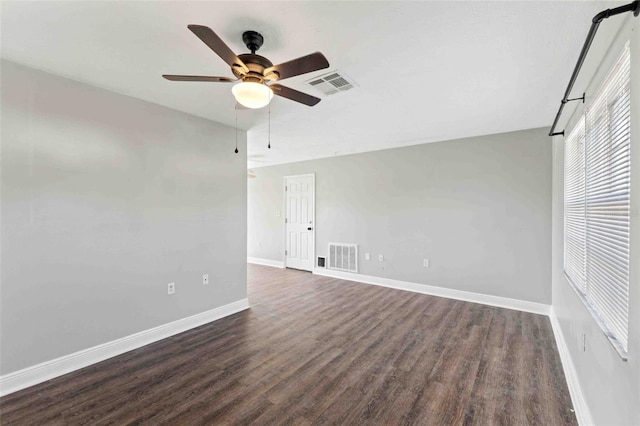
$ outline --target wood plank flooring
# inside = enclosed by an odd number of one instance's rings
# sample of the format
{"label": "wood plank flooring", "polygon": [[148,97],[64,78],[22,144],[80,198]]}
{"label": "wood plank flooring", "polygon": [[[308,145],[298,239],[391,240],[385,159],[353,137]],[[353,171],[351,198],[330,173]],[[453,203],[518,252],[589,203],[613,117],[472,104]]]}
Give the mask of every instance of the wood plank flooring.
{"label": "wood plank flooring", "polygon": [[543,316],[322,277],[298,271],[249,265],[248,278],[251,309],[13,394],[0,399],[0,422],[4,425],[148,424],[153,425],[243,424],[438,425],[572,425],[576,422],[549,320]]}

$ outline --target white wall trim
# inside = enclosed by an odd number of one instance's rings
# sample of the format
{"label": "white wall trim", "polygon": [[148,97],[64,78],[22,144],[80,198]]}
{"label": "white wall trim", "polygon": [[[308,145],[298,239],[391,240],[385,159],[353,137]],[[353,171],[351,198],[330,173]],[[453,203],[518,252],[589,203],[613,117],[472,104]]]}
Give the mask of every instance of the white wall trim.
{"label": "white wall trim", "polygon": [[140,332],[115,340],[35,365],[15,372],[0,376],[0,397],[71,372],[124,353],[222,318],[239,312],[249,308],[249,299],[245,298],[226,305]]}
{"label": "white wall trim", "polygon": [[283,261],[279,261],[267,259],[248,257],[247,260],[248,263],[256,264],[265,266],[269,266],[279,268],[285,268],[284,263]]}
{"label": "white wall trim", "polygon": [[320,268],[315,268],[314,273],[320,275],[353,281],[424,294],[493,306],[538,314],[549,315],[550,311],[550,305],[490,295],[421,284],[391,279]]}
{"label": "white wall trim", "polygon": [[549,315],[557,346],[564,372],[568,387],[578,423],[582,426],[590,426],[594,424],[591,414],[580,384],[579,377],[572,359],[558,319],[552,306]]}

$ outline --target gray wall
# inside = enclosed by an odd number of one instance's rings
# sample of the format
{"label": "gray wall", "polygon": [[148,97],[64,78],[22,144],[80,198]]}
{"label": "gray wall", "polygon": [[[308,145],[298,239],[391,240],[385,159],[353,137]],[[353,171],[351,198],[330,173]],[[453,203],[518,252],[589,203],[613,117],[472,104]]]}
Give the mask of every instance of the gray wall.
{"label": "gray wall", "polygon": [[[283,176],[307,173],[316,173],[316,256],[326,256],[328,242],[355,243],[359,245],[360,274],[438,286],[547,304],[551,303],[550,273],[551,225],[551,144],[545,128],[407,147],[254,169],[257,177],[248,183],[248,257],[284,261],[284,215],[277,217],[277,211],[283,212]],[[424,258],[430,259],[431,267],[423,268]],[[365,261],[365,252],[371,252],[371,261]],[[377,254],[384,254],[384,262],[378,262]]]}
{"label": "gray wall", "polygon": [[[553,251],[552,272],[553,310],[558,318],[567,346],[594,423],[598,425],[640,425],[640,262],[640,178],[640,33],[640,18],[633,19],[631,14],[609,19],[602,24],[581,73],[583,82],[577,83],[574,93],[586,87],[587,106],[606,73],[619,56],[626,41],[631,40],[631,124],[632,186],[631,251],[628,361],[623,361],[596,323],[563,274],[563,138],[555,138],[553,150]],[[569,111],[565,117],[571,117],[566,129],[571,130],[583,108],[580,103],[574,115]],[[586,351],[582,350],[582,333],[586,334]],[[610,4],[604,4],[602,8],[615,7]]]}
{"label": "gray wall", "polygon": [[[1,196],[1,373],[4,374],[246,298],[246,135],[242,133],[239,155],[233,154],[234,129],[179,112],[3,61],[2,65]],[[176,294],[167,296],[168,282],[176,282]],[[203,273],[210,273],[210,285],[202,286]]]}

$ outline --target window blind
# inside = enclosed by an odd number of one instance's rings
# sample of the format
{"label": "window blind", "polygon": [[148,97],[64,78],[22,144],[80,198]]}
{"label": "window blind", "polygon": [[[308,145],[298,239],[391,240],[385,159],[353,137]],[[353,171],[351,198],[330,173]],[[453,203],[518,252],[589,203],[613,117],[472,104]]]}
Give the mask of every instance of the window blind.
{"label": "window blind", "polygon": [[564,195],[564,258],[565,272],[582,293],[586,293],[585,268],[586,238],[585,209],[585,157],[584,153],[585,143],[585,122],[583,115],[565,142],[565,154],[564,158],[565,164]]}
{"label": "window blind", "polygon": [[630,53],[628,43],[622,55],[596,94],[591,104],[565,142],[565,272],[604,331],[623,356],[627,352],[630,223]]}

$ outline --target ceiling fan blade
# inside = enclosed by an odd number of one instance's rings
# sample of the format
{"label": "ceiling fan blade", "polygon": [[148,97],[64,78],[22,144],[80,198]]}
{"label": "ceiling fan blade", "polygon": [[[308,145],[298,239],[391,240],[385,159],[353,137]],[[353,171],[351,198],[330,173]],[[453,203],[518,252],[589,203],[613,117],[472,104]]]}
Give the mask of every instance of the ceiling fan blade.
{"label": "ceiling fan blade", "polygon": [[307,94],[288,87],[277,84],[273,84],[269,86],[273,91],[274,94],[309,106],[313,106],[320,102],[321,99]]}
{"label": "ceiling fan blade", "polygon": [[281,80],[295,76],[315,71],[329,67],[329,63],[325,56],[320,51],[312,54],[305,56],[267,68],[264,72],[265,76],[272,72],[276,72]]}
{"label": "ceiling fan blade", "polygon": [[210,48],[230,66],[238,69],[245,73],[249,71],[245,64],[238,57],[224,42],[215,32],[208,27],[200,25],[194,25],[192,24],[187,27]]}
{"label": "ceiling fan blade", "polygon": [[237,80],[227,77],[213,76],[202,76],[180,75],[161,75],[166,79],[172,81],[185,81],[208,82],[233,82]]}

